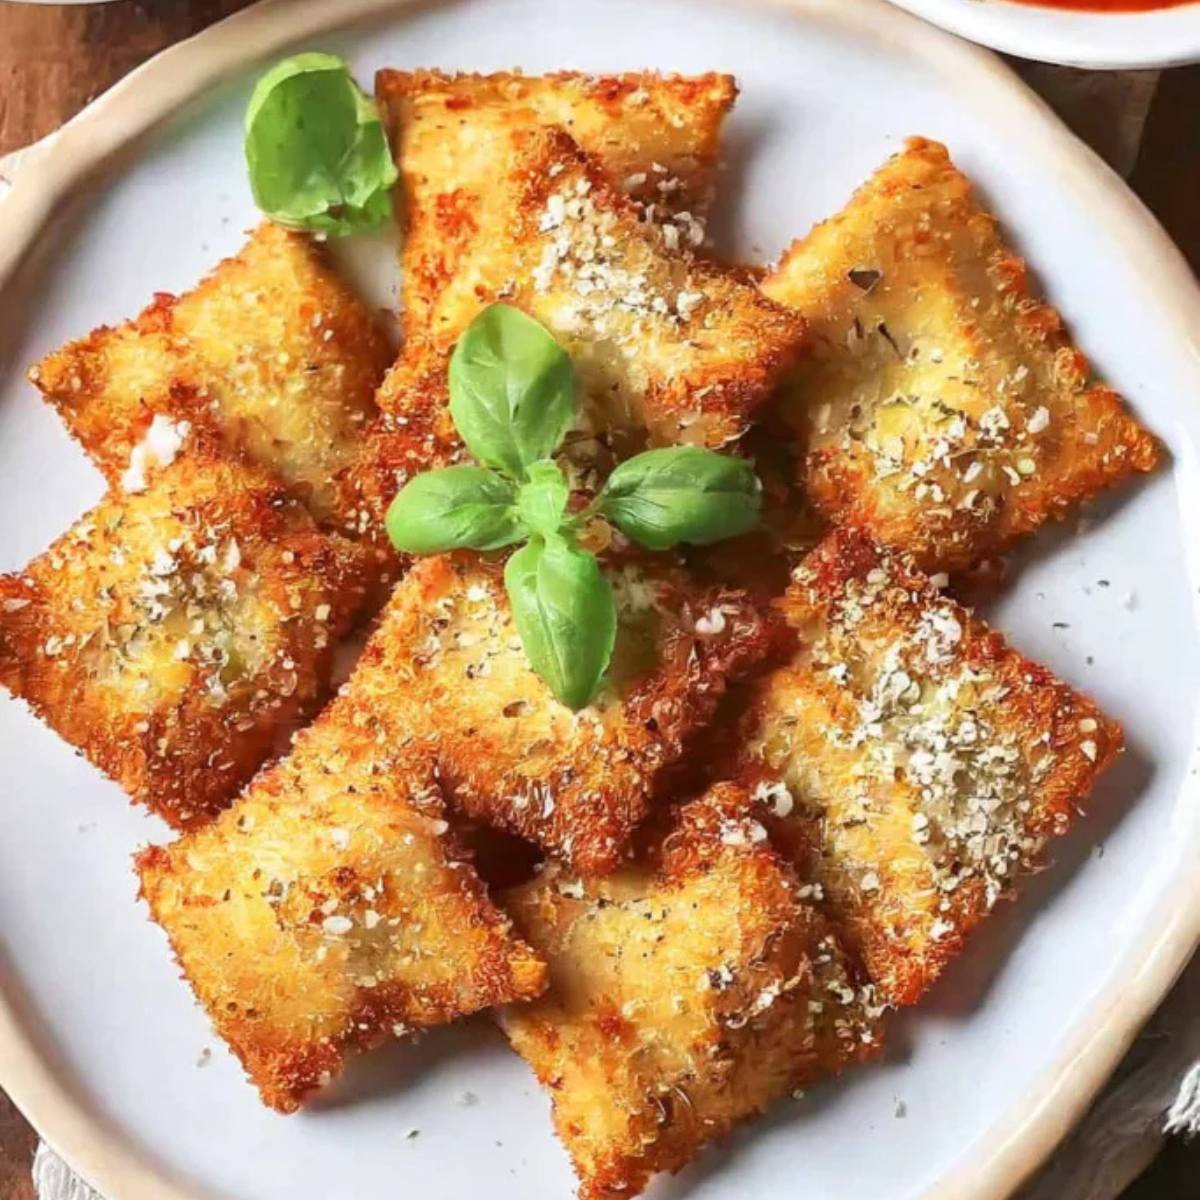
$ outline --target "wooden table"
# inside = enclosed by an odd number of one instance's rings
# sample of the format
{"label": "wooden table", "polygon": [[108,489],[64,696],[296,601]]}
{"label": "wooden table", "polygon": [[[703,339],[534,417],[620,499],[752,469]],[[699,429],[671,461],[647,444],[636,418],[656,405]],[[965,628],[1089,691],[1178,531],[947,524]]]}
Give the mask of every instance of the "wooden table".
{"label": "wooden table", "polygon": [[[54,130],[86,103],[156,51],[247,5],[250,0],[120,0],[91,7],[25,5],[0,1],[0,156]],[[1200,272],[1200,66],[1172,71],[1163,77],[1152,109],[1132,185],[1186,253],[1194,269]],[[1174,1144],[1122,1200],[1200,1200],[1200,1148]],[[35,1200],[27,1169],[37,1138],[0,1091],[0,1200]]]}

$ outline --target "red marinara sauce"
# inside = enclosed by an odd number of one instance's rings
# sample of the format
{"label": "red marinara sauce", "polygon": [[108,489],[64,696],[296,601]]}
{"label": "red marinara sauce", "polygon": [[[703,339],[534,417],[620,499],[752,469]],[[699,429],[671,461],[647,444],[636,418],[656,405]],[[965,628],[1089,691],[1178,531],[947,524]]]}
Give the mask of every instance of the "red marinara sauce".
{"label": "red marinara sauce", "polygon": [[1124,12],[1145,11],[1182,6],[1195,0],[1019,0],[1019,2],[1038,6],[1081,11],[1106,12]]}

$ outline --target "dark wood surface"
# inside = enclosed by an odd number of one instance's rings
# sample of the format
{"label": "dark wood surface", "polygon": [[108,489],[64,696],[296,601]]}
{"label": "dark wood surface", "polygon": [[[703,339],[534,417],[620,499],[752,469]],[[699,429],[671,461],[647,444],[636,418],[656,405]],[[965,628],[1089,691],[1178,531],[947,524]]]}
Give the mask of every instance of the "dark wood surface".
{"label": "dark wood surface", "polygon": [[[85,104],[155,52],[246,5],[250,0],[119,0],[94,6],[42,6],[0,2],[0,155],[53,131]],[[1200,271],[1200,66],[1169,71],[1161,80],[1131,183],[1186,254],[1194,269]],[[1200,1200],[1200,1148],[1173,1143],[1123,1200]],[[0,1200],[35,1200],[28,1169],[37,1138],[0,1091]]]}

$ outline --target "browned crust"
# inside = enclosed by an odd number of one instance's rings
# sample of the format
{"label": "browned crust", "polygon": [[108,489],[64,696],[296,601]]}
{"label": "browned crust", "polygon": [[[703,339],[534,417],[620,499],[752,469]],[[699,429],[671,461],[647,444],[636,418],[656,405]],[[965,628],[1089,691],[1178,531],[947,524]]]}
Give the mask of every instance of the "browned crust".
{"label": "browned crust", "polygon": [[[1157,466],[1162,450],[1072,342],[1058,312],[1038,298],[1025,263],[1005,242],[997,225],[941,144],[915,137],[855,193],[846,208],[793,246],[763,285],[765,293],[804,312],[812,327],[813,353],[781,395],[779,408],[806,456],[801,477],[814,503],[833,521],[858,523],[880,542],[913,553],[927,570],[964,570],[1104,489]],[[880,472],[880,450],[901,448],[901,469]],[[992,408],[1004,415],[1004,426],[989,432],[983,415]],[[952,433],[954,413],[966,415],[966,429]],[[940,438],[948,448],[945,460],[929,452]],[[929,459],[919,476],[909,466]]]}
{"label": "browned crust", "polygon": [[[583,341],[612,340],[638,350],[642,358],[631,378],[622,382],[653,441],[725,445],[744,434],[751,415],[767,397],[782,372],[796,362],[805,345],[806,325],[797,313],[768,300],[738,273],[667,244],[662,229],[641,222],[631,200],[611,187],[597,161],[584,153],[565,130],[542,130],[518,140],[519,156],[512,175],[516,196],[511,235],[517,248],[527,250],[526,270],[534,274],[545,261],[548,242],[563,234],[544,228],[550,200],[584,190],[585,215],[573,220],[569,214],[560,229],[566,233],[568,259],[579,241],[581,254],[595,251],[601,270],[589,258],[586,273],[592,287],[604,298],[603,323],[584,333]],[[518,271],[514,295],[553,329],[562,298],[573,299],[586,315],[598,307],[580,296],[571,273],[543,288],[523,283],[528,274]],[[628,274],[647,298],[632,307],[633,320],[624,328],[618,324],[620,309],[629,303],[621,275]],[[611,250],[582,244],[607,220],[607,231],[619,244]],[[569,344],[581,336],[566,326],[559,333]],[[680,297],[696,298],[694,307],[684,305]]]}
{"label": "browned crust", "polygon": [[345,517],[347,535],[373,547],[381,564],[381,600],[386,598],[391,586],[411,566],[411,558],[396,551],[388,539],[385,523],[387,510],[399,490],[416,475],[451,465],[464,458],[465,449],[450,418],[446,359],[440,358],[433,363],[415,363],[402,356],[388,373],[378,395],[383,412],[365,427],[351,459],[333,477],[333,487],[338,496],[337,508]]}
{"label": "browned crust", "polygon": [[877,1055],[881,1044],[874,1000],[857,985],[854,969],[788,866],[771,849],[745,790],[725,784],[681,809],[676,826],[655,856],[658,866],[632,865],[603,880],[577,881],[555,867],[505,899],[519,926],[550,964],[550,990],[542,1000],[504,1012],[501,1024],[554,1099],[555,1126],[576,1167],[582,1200],[610,1200],[637,1195],[658,1171],[678,1171],[710,1142],[795,1089]]}
{"label": "browned crust", "polygon": [[[752,785],[783,778],[795,805],[788,814],[769,821],[776,840],[824,887],[835,925],[860,952],[883,998],[898,1005],[914,1003],[960,952],[970,932],[1025,873],[1038,869],[1047,840],[1066,833],[1081,802],[1122,747],[1121,728],[1086,698],[1008,646],[1002,637],[938,592],[908,558],[882,551],[859,532],[844,528],[833,531],[805,561],[779,606],[797,641],[792,660],[752,686],[753,700],[742,726],[742,777]],[[921,688],[920,699],[878,708],[877,729],[866,723],[864,704],[882,692],[887,649],[899,649],[901,669]],[[921,628],[932,613],[953,636],[936,664],[922,657]],[[954,757],[954,787],[940,792],[937,745]],[[972,677],[941,709],[929,698],[941,684]],[[988,756],[1012,751],[1011,766],[989,775]],[[898,755],[887,771],[871,757],[876,747]],[[959,790],[973,788],[985,797],[981,806]],[[914,756],[929,753],[928,780]],[[967,741],[967,719],[978,741]]]}
{"label": "browned crust", "polygon": [[[158,475],[144,492],[128,495],[114,490],[19,575],[0,576],[0,682],[139,802],[179,828],[202,822],[221,810],[271,751],[277,739],[313,713],[327,692],[333,646],[361,604],[365,572],[363,552],[341,538],[319,532],[307,512],[267,474],[194,448]],[[222,600],[213,599],[218,588],[232,589]],[[209,655],[233,654],[224,665]],[[227,620],[245,626],[229,634]]]}
{"label": "browned crust", "polygon": [[137,856],[143,897],[169,938],[185,976],[222,1037],[236,1053],[268,1106],[289,1113],[340,1071],[347,1055],[499,1003],[532,998],[544,989],[545,967],[491,903],[448,828],[430,764],[391,753],[392,730],[374,712],[360,708],[352,692],[338,699],[298,739],[290,755],[257,776],[237,805],[214,823],[166,847],[152,847]]}

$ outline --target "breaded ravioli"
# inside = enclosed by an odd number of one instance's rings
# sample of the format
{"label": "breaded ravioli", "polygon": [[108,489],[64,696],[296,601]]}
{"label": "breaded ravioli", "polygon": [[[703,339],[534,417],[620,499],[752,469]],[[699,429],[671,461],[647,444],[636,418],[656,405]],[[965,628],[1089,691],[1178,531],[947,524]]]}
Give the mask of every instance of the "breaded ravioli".
{"label": "breaded ravioli", "polygon": [[160,460],[159,438],[183,441],[197,431],[220,435],[227,445],[278,474],[322,518],[334,517],[329,477],[350,456],[361,429],[374,413],[373,395],[391,358],[391,349],[370,312],[337,277],[317,242],[266,221],[255,231],[239,254],[224,261],[194,289],[178,297],[161,293],[139,317],[116,328],[102,327],[50,355],[31,371],[31,377],[111,483],[135,490],[144,485],[143,462]]}
{"label": "breaded ravioli", "polygon": [[961,948],[968,933],[1025,873],[1037,868],[1047,841],[1066,832],[1076,810],[1122,745],[1121,729],[1087,699],[1008,646],[1003,638],[938,591],[907,557],[881,550],[856,531],[839,528],[803,562],[779,606],[796,642],[791,661],[756,682],[740,736],[744,777],[776,802],[772,833],[822,888],[838,930],[859,950],[883,998],[898,1004],[914,1003]]}
{"label": "breaded ravioli", "polygon": [[218,1031],[238,1056],[266,1104],[288,1113],[339,1072],[347,1054],[499,1003],[535,997],[544,987],[545,967],[488,899],[484,887],[450,835],[430,763],[394,753],[395,731],[351,695],[338,698],[296,741],[290,754],[258,775],[231,811],[168,846],[150,848],[138,855],[143,897],[166,932],[185,975]]}
{"label": "breaded ravioli", "polygon": [[505,898],[519,928],[549,965],[550,987],[543,1000],[505,1010],[501,1020],[509,1039],[553,1097],[555,1125],[579,1175],[581,1200],[616,1200],[637,1195],[655,1172],[679,1170],[708,1143],[794,1090],[875,1055],[880,1047],[879,1011],[839,944],[792,871],[771,848],[745,792],[726,783],[684,807],[655,867],[641,862],[600,880],[579,880],[557,865]]}
{"label": "breaded ravioli", "polygon": [[465,553],[420,560],[397,588],[363,654],[354,687],[361,693],[369,689],[411,746],[427,748],[435,757],[448,803],[465,815],[527,838],[585,873],[601,873],[617,866],[668,773],[711,718],[728,681],[752,668],[771,647],[771,630],[760,607],[745,593],[696,586],[664,556],[608,569],[617,602],[619,630],[608,679],[593,705],[577,713],[557,702],[547,684],[532,669],[518,635],[504,589],[502,565]]}
{"label": "breaded ravioli", "polygon": [[662,232],[639,220],[629,201],[605,183],[602,173],[562,132],[542,131],[515,139],[516,164],[504,185],[497,181],[494,208],[507,204],[507,220],[486,248],[505,263],[506,284],[493,295],[472,291],[459,305],[449,340],[413,339],[389,373],[377,397],[384,414],[371,425],[356,457],[335,476],[339,510],[352,514],[350,527],[378,533],[390,499],[415,474],[456,462],[462,455],[462,444],[449,417],[447,373],[452,342],[491,299],[519,305],[543,323],[570,354],[578,376],[580,413],[558,456],[577,491],[594,494],[616,463],[651,444],[689,443],[722,447],[739,437],[785,367],[802,351],[804,322],[764,299],[742,276],[667,247]]}
{"label": "breaded ravioli", "polygon": [[793,246],[762,286],[767,295],[802,312],[810,324],[812,350],[781,395],[777,410],[794,435],[800,475],[811,499],[830,520],[859,522],[880,543],[911,552],[929,570],[960,570],[971,566],[1101,490],[1157,465],[1160,448],[1072,343],[1057,312],[1035,298],[1024,262],[1015,255],[942,145],[914,138],[858,191],[847,207]]}
{"label": "breaded ravioli", "polygon": [[334,476],[331,484],[338,494],[337,509],[346,516],[345,529],[349,535],[372,546],[391,567],[385,573],[394,578],[408,566],[407,556],[397,554],[388,539],[385,524],[388,507],[402,486],[416,475],[469,460],[450,416],[446,361],[410,362],[402,357],[389,374],[386,389],[394,409],[382,412],[365,427],[354,455]]}
{"label": "breaded ravioli", "polygon": [[607,183],[599,166],[562,131],[543,131],[524,140],[513,174],[516,198],[514,217],[507,230],[516,273],[510,297],[540,319],[570,352],[590,403],[587,414],[596,430],[647,430],[652,441],[723,446],[739,437],[785,367],[798,358],[806,327],[796,314],[765,299],[742,274],[695,257],[689,249],[673,247],[660,228],[639,222],[630,202]]}
{"label": "breaded ravioli", "polygon": [[376,94],[385,115],[401,175],[399,209],[404,226],[402,313],[407,340],[446,330],[452,342],[474,313],[479,290],[494,291],[508,276],[488,274],[496,261],[486,248],[500,235],[505,213],[495,202],[497,181],[505,169],[512,134],[549,125],[564,127],[593,156],[612,185],[631,197],[645,217],[663,224],[673,244],[699,246],[718,151],[721,124],[736,98],[736,84],[728,75],[666,76],[644,72],[604,77],[565,71],[537,77],[510,73],[448,75],[438,71],[383,71],[376,76]]}
{"label": "breaded ravioli", "polygon": [[698,258],[688,249],[672,245],[662,229],[641,220],[633,203],[608,182],[598,159],[586,155],[563,130],[545,129],[513,136],[504,158],[508,168],[496,178],[491,206],[498,218],[473,248],[475,286],[462,289],[440,323],[407,345],[400,363],[381,389],[379,403],[387,411],[404,414],[413,380],[434,373],[462,332],[489,301],[502,300],[521,308],[544,324],[571,356],[580,382],[581,414],[572,438],[579,457],[618,459],[648,444],[689,443],[720,447],[738,439],[778,379],[803,349],[804,322],[797,314],[766,299],[742,274]]}
{"label": "breaded ravioli", "polygon": [[0,576],[0,683],[27,702],[40,717],[141,802],[177,828],[201,823],[223,808],[284,736],[314,711],[326,694],[334,644],[362,603],[364,552],[346,540],[318,529],[309,513],[273,475],[196,447],[151,478],[145,489],[130,495],[116,488],[20,574]]}

